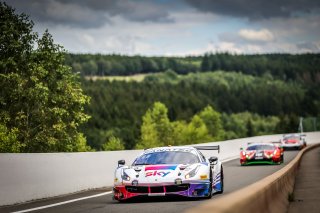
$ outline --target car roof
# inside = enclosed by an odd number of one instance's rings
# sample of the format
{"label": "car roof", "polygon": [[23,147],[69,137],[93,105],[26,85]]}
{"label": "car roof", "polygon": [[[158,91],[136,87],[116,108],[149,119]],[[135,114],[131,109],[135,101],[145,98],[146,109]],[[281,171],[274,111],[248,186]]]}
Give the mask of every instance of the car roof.
{"label": "car roof", "polygon": [[301,137],[301,134],[295,133],[297,134],[287,134],[282,137]]}
{"label": "car roof", "polygon": [[248,144],[248,148],[250,146],[262,145],[266,145],[277,146],[271,142],[267,143],[269,142],[262,142],[258,143],[260,142],[254,142],[256,143],[252,143]]}
{"label": "car roof", "polygon": [[188,152],[197,151],[197,149],[193,147],[189,146],[166,146],[162,147],[158,147],[146,149],[145,148],[144,153],[160,152],[173,151]]}

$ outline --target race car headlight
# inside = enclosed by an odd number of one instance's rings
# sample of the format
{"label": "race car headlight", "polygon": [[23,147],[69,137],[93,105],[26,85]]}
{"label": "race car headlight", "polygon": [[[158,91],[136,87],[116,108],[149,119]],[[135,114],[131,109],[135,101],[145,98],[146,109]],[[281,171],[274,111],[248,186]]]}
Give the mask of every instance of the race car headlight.
{"label": "race car headlight", "polygon": [[122,180],[129,181],[130,181],[130,176],[124,171],[123,171],[121,176]]}
{"label": "race car headlight", "polygon": [[197,166],[185,175],[185,177],[186,179],[194,177],[197,173],[200,167],[200,165]]}

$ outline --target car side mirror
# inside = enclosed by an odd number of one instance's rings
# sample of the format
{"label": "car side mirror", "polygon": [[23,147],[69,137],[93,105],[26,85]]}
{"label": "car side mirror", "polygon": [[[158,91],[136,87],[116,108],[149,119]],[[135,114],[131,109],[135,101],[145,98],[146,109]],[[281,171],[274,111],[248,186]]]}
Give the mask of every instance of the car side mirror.
{"label": "car side mirror", "polygon": [[211,157],[208,159],[211,164],[216,164],[218,159],[218,158],[214,156],[212,157]]}
{"label": "car side mirror", "polygon": [[119,160],[118,163],[118,168],[121,164],[122,166],[125,165],[125,160]]}

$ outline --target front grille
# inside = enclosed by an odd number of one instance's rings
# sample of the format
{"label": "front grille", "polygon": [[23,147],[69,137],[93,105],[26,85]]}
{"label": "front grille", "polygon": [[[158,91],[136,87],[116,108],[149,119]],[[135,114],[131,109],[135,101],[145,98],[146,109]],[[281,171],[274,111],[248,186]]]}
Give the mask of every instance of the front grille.
{"label": "front grille", "polygon": [[261,159],[248,159],[247,162],[253,162],[266,161],[272,161],[272,158],[265,158],[265,157]]}
{"label": "front grille", "polygon": [[135,193],[148,193],[148,187],[146,186],[127,186],[125,187],[128,192]]}
{"label": "front grille", "polygon": [[149,186],[151,187],[145,186],[125,186],[125,188],[128,192],[133,193],[149,193],[149,187],[150,189],[150,193],[156,193],[173,192],[177,192],[189,190],[190,184],[182,184],[180,185],[176,185],[158,186]]}
{"label": "front grille", "polygon": [[166,192],[174,192],[185,191],[189,189],[190,185],[188,184],[182,184],[180,185],[174,185],[166,186]]}
{"label": "front grille", "polygon": [[259,163],[269,162],[273,162],[273,159],[271,158],[269,159],[266,158],[262,159],[257,159],[247,160],[246,163],[256,163],[254,162],[258,163],[261,162]]}
{"label": "front grille", "polygon": [[152,186],[154,187],[150,187],[150,192],[153,193],[163,193],[164,191],[164,187],[162,186]]}

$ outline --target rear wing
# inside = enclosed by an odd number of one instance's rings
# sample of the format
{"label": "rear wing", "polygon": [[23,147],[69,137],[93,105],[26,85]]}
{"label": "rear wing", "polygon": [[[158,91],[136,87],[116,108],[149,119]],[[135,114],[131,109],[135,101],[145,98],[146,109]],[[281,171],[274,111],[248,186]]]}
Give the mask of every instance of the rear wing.
{"label": "rear wing", "polygon": [[283,137],[292,137],[297,136],[304,137],[308,136],[304,133],[293,133],[291,134],[283,134],[282,138]]}
{"label": "rear wing", "polygon": [[247,145],[256,144],[263,143],[261,144],[266,143],[270,143],[277,144],[281,144],[281,140],[277,140],[279,141],[272,141],[268,142],[270,141],[266,142],[247,142]]}
{"label": "rear wing", "polygon": [[218,153],[220,153],[220,145],[213,145],[211,146],[194,146],[194,148],[196,148],[198,150],[218,150]]}
{"label": "rear wing", "polygon": [[281,140],[277,141],[273,141],[269,143],[271,143],[281,148],[283,147]]}
{"label": "rear wing", "polygon": [[273,141],[269,143],[278,144],[282,144],[281,141],[281,140],[277,141]]}
{"label": "rear wing", "polygon": [[252,144],[258,144],[262,142],[247,142],[247,146],[251,145]]}

